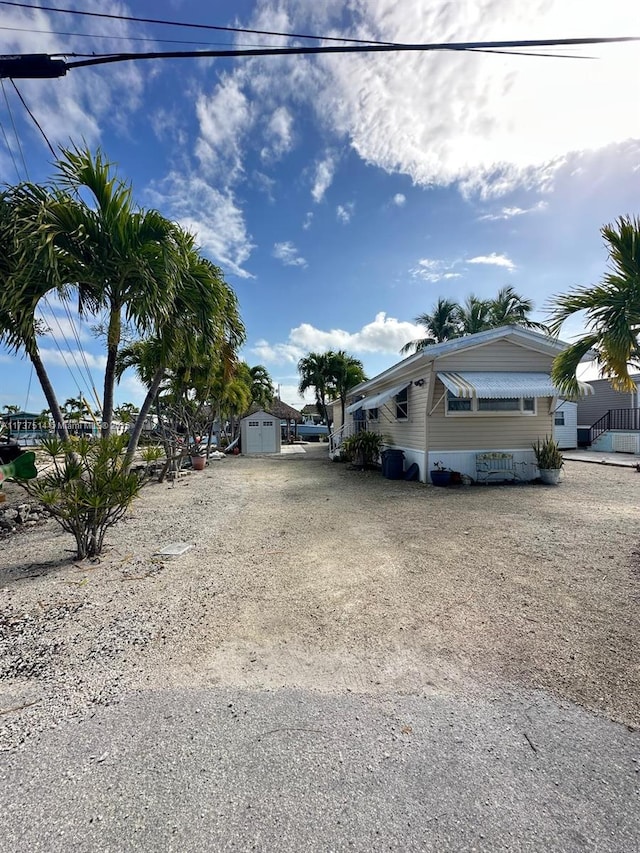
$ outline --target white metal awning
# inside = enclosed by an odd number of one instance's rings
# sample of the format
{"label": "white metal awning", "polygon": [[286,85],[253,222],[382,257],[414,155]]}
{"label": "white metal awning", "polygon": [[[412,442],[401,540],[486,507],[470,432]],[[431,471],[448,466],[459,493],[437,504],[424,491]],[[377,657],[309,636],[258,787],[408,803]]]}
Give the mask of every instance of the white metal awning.
{"label": "white metal awning", "polygon": [[346,408],[346,412],[351,414],[360,409],[368,410],[381,407],[390,399],[395,396],[407,387],[410,383],[406,382],[402,384],[369,397],[365,397],[359,401],[350,405]]}
{"label": "white metal awning", "polygon": [[[562,396],[562,392],[554,385],[549,374],[520,372],[439,372],[437,376],[451,393],[458,398],[500,399],[518,397],[530,398]],[[584,395],[593,394],[592,386],[580,381],[580,394]]]}

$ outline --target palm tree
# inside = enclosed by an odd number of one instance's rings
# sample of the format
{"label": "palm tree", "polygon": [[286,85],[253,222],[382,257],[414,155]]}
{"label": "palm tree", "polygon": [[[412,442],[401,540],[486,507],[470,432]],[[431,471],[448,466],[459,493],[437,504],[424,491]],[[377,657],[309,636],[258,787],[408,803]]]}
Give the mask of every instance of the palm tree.
{"label": "palm tree", "polygon": [[131,187],[112,174],[111,166],[99,151],[93,157],[88,149],[62,149],[62,155],[56,164],[58,188],[50,192],[41,208],[37,231],[43,263],[54,270],[61,285],[72,285],[78,289],[80,314],[106,309],[108,315],[107,332],[107,361],[105,369],[102,414],[104,436],[110,435],[117,354],[121,343],[123,319],[131,323],[139,334],[150,334],[158,324],[166,321],[171,315],[174,287],[179,275],[182,258],[176,226],[156,211],[138,209],[133,205]]}
{"label": "palm tree", "polygon": [[79,421],[86,415],[90,414],[90,410],[86,402],[80,394],[77,398],[68,398],[63,405],[66,417],[70,420]]}
{"label": "palm tree", "polygon": [[400,353],[419,352],[428,346],[448,340],[459,336],[459,330],[457,322],[457,314],[459,310],[459,306],[456,302],[440,297],[431,312],[418,315],[414,321],[424,326],[427,332],[427,337],[409,342],[402,347]]}
{"label": "palm tree", "polygon": [[345,423],[345,410],[347,397],[350,390],[366,380],[362,362],[342,351],[326,353],[329,363],[329,372],[331,383],[331,391],[341,402],[341,423]]}
{"label": "palm tree", "polygon": [[7,414],[11,415],[12,414],[16,414],[21,411],[20,407],[17,405],[12,404],[8,404],[3,406],[3,410],[7,412]]}
{"label": "palm tree", "polygon": [[547,326],[541,323],[532,320],[528,317],[534,306],[533,301],[525,298],[518,294],[512,286],[505,286],[499,290],[497,295],[490,303],[490,327],[497,327],[508,325],[516,325],[540,331],[548,334],[549,330]]}
{"label": "palm tree", "polygon": [[456,318],[461,336],[484,331],[492,327],[493,323],[493,307],[494,303],[490,300],[483,300],[472,294],[468,296],[463,305],[458,306],[456,313]]}
{"label": "palm tree", "polygon": [[262,365],[257,365],[250,367],[251,383],[251,391],[252,401],[264,409],[268,408],[274,400],[274,392],[272,380],[270,375],[266,368]]}
{"label": "palm tree", "polygon": [[245,331],[240,316],[236,295],[225,281],[219,268],[197,253],[192,236],[183,231],[179,239],[184,253],[182,266],[177,275],[172,290],[172,309],[165,320],[157,324],[153,336],[133,343],[122,349],[116,362],[116,375],[119,380],[127,368],[133,367],[148,390],[131,433],[126,453],[130,464],[138,444],[146,418],[165,379],[171,375],[184,394],[198,380],[201,392],[206,384],[219,368],[224,377],[228,377],[236,360],[235,354],[245,339]]}
{"label": "palm tree", "polygon": [[556,297],[550,327],[551,331],[557,334],[565,320],[581,311],[586,311],[586,324],[589,332],[557,356],[552,367],[552,379],[566,394],[577,395],[579,389],[575,371],[583,357],[592,349],[597,352],[597,359],[603,374],[609,378],[615,390],[630,391],[636,387],[630,376],[629,367],[636,370],[640,364],[640,217],[623,216],[600,229],[608,251],[610,269],[599,284],[588,287],[578,287],[568,294]]}
{"label": "palm tree", "polygon": [[329,423],[327,400],[332,388],[332,378],[330,361],[328,353],[319,353],[311,352],[306,356],[300,359],[297,366],[300,377],[298,391],[302,396],[310,388],[314,388],[315,399],[318,410],[322,415],[325,423]]}
{"label": "palm tree", "polygon": [[[36,318],[36,312],[39,301],[53,286],[47,269],[40,266],[35,241],[37,211],[40,203],[26,203],[19,187],[0,195],[0,340],[12,353],[24,352],[32,363],[53,418],[57,435],[66,440],[69,436],[58,401],[40,354],[37,339],[41,329]],[[44,197],[44,193],[39,191],[40,198]]]}

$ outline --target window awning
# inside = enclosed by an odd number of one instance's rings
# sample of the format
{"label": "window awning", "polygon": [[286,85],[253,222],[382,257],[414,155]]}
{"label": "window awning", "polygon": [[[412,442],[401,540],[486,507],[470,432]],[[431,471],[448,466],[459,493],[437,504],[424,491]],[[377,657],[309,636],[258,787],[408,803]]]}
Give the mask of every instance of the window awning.
{"label": "window awning", "polygon": [[[457,398],[500,399],[518,397],[530,398],[562,396],[562,392],[554,385],[549,374],[521,372],[439,372],[437,376],[451,393]],[[580,394],[584,395],[593,394],[592,386],[580,381]]]}
{"label": "window awning", "polygon": [[381,407],[390,399],[395,396],[407,387],[410,383],[406,382],[402,384],[369,397],[365,397],[359,401],[350,405],[346,409],[347,413],[352,414],[359,409],[363,409],[368,410]]}

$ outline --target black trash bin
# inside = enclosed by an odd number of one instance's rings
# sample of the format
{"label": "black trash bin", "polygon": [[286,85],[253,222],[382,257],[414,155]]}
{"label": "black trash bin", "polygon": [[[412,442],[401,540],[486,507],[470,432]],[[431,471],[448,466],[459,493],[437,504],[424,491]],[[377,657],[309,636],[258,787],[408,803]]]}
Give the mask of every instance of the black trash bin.
{"label": "black trash bin", "polygon": [[404,472],[404,454],[402,450],[396,449],[387,449],[382,452],[382,473],[385,478],[390,479],[402,479]]}

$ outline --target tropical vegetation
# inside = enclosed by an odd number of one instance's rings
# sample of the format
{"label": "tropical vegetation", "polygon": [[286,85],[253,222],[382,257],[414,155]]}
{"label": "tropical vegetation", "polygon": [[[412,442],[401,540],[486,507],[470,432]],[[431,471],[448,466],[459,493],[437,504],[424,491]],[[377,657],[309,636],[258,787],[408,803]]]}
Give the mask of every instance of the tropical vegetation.
{"label": "tropical vegetation", "polygon": [[640,217],[622,216],[613,223],[605,225],[601,230],[608,253],[609,268],[599,284],[575,288],[567,294],[555,297],[550,327],[557,334],[565,321],[580,312],[584,312],[584,321],[588,332],[567,348],[555,359],[552,370],[553,381],[568,395],[577,395],[579,389],[576,371],[581,360],[593,350],[603,375],[608,377],[616,390],[629,391],[636,389],[629,371],[640,369]]}
{"label": "tropical vegetation", "polygon": [[423,326],[426,332],[425,337],[409,342],[402,347],[401,353],[416,352],[437,343],[507,325],[517,325],[548,333],[547,326],[531,319],[530,315],[534,307],[533,302],[517,293],[512,286],[506,286],[499,290],[494,299],[482,299],[472,294],[461,304],[446,298],[439,298],[430,312],[422,313],[415,318],[415,322]]}
{"label": "tropical vegetation", "polygon": [[339,400],[341,404],[342,416],[342,422],[344,422],[346,400],[350,390],[366,379],[362,362],[340,350],[323,353],[310,352],[298,362],[298,369],[300,376],[299,393],[303,394],[310,389],[314,390],[316,406],[326,424],[331,422],[328,410],[329,401]]}

